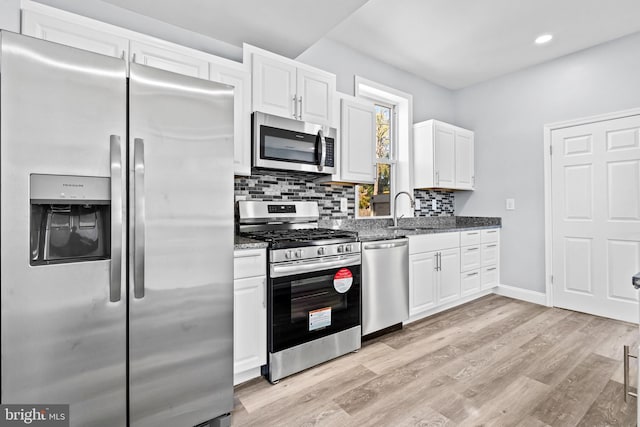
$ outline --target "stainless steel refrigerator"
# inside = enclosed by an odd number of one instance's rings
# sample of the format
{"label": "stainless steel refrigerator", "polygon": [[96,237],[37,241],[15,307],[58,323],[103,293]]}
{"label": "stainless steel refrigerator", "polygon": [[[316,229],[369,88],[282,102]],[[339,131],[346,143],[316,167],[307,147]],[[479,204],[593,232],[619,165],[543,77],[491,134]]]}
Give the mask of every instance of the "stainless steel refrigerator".
{"label": "stainless steel refrigerator", "polygon": [[233,404],[232,374],[233,244],[233,88],[132,63],[127,71],[126,61],[2,31],[0,64],[1,330],[1,400],[3,404],[70,404],[71,426],[156,426],[179,427],[196,425],[218,418],[213,424],[226,424]]}

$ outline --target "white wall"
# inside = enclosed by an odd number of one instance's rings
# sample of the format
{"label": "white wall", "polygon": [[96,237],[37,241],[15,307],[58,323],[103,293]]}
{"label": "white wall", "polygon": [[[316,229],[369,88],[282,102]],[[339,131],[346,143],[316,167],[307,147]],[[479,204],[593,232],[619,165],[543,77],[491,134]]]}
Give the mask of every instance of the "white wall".
{"label": "white wall", "polygon": [[324,38],[316,43],[295,59],[301,62],[328,71],[337,75],[337,91],[352,95],[354,94],[354,76],[357,75],[413,95],[413,122],[423,121],[432,118],[450,122],[454,119],[454,108],[452,91],[425,80],[419,77],[356,51],[340,43]]}
{"label": "white wall", "polygon": [[[456,215],[502,216],[502,244],[501,283],[540,292],[545,292],[544,267],[544,215],[543,126],[548,123],[621,110],[640,107],[640,32],[632,35],[549,62],[498,78],[455,92],[455,123],[474,130],[476,145],[476,192],[457,192],[455,204]],[[516,211],[505,211],[505,200],[508,196],[516,199]]]}
{"label": "white wall", "polygon": [[8,30],[14,32],[20,32],[20,0],[0,0],[0,29]]}

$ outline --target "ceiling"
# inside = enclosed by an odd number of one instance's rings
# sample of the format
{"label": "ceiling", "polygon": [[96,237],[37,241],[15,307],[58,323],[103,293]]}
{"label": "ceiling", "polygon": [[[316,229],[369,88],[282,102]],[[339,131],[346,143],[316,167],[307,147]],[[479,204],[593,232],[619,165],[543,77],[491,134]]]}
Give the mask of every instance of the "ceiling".
{"label": "ceiling", "polygon": [[327,34],[331,29],[364,4],[368,0],[191,0],[169,1],[147,0],[103,0],[107,3],[220,40],[239,47],[245,42],[291,58],[296,57]]}
{"label": "ceiling", "polygon": [[[457,89],[593,46],[640,30],[640,0],[518,0],[371,0],[329,33],[328,37],[369,55],[450,89]],[[534,39],[542,33],[551,33],[555,37],[549,44],[539,46],[534,44]]]}
{"label": "ceiling", "polygon": [[[103,0],[109,3],[238,46],[245,42],[292,58],[296,57],[324,36],[394,66],[450,89],[457,89],[593,46],[640,30],[640,0],[527,0],[321,0],[183,0],[179,2],[150,0]],[[532,42],[541,33],[552,33],[554,38],[549,44],[538,46]]]}

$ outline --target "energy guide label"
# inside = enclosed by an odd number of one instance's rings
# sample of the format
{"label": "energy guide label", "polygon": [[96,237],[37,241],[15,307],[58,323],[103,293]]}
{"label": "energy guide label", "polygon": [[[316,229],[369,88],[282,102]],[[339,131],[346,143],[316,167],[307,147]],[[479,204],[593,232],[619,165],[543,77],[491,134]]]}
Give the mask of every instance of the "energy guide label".
{"label": "energy guide label", "polygon": [[326,307],[319,309],[313,310],[309,312],[309,331],[320,329],[331,325],[331,307]]}

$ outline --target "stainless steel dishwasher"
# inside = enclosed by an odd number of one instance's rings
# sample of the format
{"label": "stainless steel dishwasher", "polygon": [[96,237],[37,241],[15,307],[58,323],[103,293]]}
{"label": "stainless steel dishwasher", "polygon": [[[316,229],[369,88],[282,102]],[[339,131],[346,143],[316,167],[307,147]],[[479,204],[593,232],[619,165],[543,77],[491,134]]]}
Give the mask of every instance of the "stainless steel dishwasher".
{"label": "stainless steel dishwasher", "polygon": [[366,335],[399,323],[409,318],[409,281],[408,264],[409,260],[408,239],[396,239],[362,243],[362,334]]}

